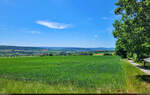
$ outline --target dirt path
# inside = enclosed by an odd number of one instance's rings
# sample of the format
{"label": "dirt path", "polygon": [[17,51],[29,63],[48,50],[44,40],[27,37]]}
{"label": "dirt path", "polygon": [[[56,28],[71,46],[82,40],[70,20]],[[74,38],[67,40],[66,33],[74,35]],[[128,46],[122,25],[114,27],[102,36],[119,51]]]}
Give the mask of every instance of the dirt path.
{"label": "dirt path", "polygon": [[128,60],[131,64],[138,68],[142,71],[148,75],[150,75],[150,70],[145,68],[144,66],[140,66],[140,65],[136,63],[131,60]]}

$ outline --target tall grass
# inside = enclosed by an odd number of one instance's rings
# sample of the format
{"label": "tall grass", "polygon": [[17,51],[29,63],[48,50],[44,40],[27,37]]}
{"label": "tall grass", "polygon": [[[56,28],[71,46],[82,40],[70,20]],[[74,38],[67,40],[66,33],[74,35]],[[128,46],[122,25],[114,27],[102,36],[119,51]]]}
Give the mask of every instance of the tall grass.
{"label": "tall grass", "polygon": [[[0,58],[0,93],[112,93],[139,92],[148,92],[147,88],[142,88],[144,83],[140,81],[142,80],[137,79],[135,75],[141,74],[145,74],[135,68],[135,67],[126,62],[121,62],[120,64],[120,57],[114,56],[59,56],[53,56],[51,57],[29,57],[7,58]],[[138,88],[139,84],[141,87]]]}
{"label": "tall grass", "polygon": [[[127,85],[126,91],[129,93],[143,93],[141,94],[146,93],[150,93],[150,76],[146,75],[145,73],[141,71],[137,68],[133,66],[133,65],[128,62],[126,61],[128,60],[124,60],[120,63],[122,66],[124,74],[125,72],[125,77]],[[145,79],[143,79],[145,80],[141,79],[145,77],[149,77],[149,79]]]}

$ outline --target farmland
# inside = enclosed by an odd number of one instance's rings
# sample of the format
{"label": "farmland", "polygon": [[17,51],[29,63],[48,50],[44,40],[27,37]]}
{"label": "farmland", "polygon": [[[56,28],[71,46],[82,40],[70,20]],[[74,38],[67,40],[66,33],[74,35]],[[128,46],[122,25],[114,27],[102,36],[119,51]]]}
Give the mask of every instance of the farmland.
{"label": "farmland", "polygon": [[[141,80],[135,78],[135,75],[144,75],[144,73],[131,66],[130,64],[125,64],[125,62],[120,62],[120,57],[114,56],[52,56],[50,57],[28,57],[6,58],[0,58],[0,92],[3,93],[83,93],[81,92],[86,93],[84,92],[91,93],[98,93],[127,92],[131,90],[131,92],[138,92],[136,91],[144,92],[148,92],[147,88],[143,87],[139,88],[135,88],[137,84],[143,85]],[[132,76],[132,81],[131,78],[131,77],[126,74],[131,72],[132,71],[133,76]],[[130,83],[128,82],[133,81],[134,78],[136,80],[134,84],[134,82]],[[130,89],[129,90],[129,86],[134,86]],[[149,84],[144,84],[147,85]]]}
{"label": "farmland", "polygon": [[103,47],[95,48],[83,48],[67,47],[31,47],[15,46],[6,46],[0,45],[0,57],[8,57],[23,56],[67,56],[74,55],[72,56],[87,55],[91,55],[95,54],[100,53],[112,54],[114,52],[114,48],[101,48]]}

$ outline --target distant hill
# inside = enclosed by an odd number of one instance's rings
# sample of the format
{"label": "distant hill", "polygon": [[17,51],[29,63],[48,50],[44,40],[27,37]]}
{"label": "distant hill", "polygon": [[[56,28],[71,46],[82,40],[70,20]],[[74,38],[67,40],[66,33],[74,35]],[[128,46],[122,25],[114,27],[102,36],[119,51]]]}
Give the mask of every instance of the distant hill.
{"label": "distant hill", "polygon": [[113,52],[114,50],[114,48],[102,48],[104,47],[98,48],[84,48],[68,47],[32,47],[16,46],[8,46],[0,45],[0,56],[31,56],[44,55],[48,54],[59,55],[70,54],[74,53],[79,54],[82,52],[82,53],[85,52],[97,52],[101,51],[99,52],[103,51],[101,52],[106,51]]}
{"label": "distant hill", "polygon": [[17,46],[10,46],[0,45],[0,50],[39,50],[43,48],[35,47],[29,47]]}
{"label": "distant hill", "polygon": [[58,50],[62,51],[60,50],[65,51],[105,51],[105,50],[109,51],[113,51],[115,49],[113,48],[107,48],[103,47],[95,48],[82,48],[78,47],[80,48],[74,47],[31,47],[17,46],[8,46],[0,45],[0,50],[40,50],[44,49],[51,50]]}
{"label": "distant hill", "polygon": [[52,50],[63,50],[68,51],[66,50],[71,51],[107,51],[105,50],[110,51],[114,51],[114,48],[107,48],[103,47],[95,48],[87,48],[73,47],[40,47],[42,48]]}

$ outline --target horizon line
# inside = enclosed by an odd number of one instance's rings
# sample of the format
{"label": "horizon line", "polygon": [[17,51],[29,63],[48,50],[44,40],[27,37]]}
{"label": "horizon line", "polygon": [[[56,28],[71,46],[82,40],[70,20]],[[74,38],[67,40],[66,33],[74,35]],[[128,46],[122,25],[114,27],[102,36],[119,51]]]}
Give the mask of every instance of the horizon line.
{"label": "horizon line", "polygon": [[105,46],[99,47],[82,47],[78,46],[80,47],[72,46],[34,46],[20,45],[0,45],[1,46],[8,46],[21,47],[40,47],[38,48],[42,47],[53,48],[116,48],[114,47],[103,47]]}

